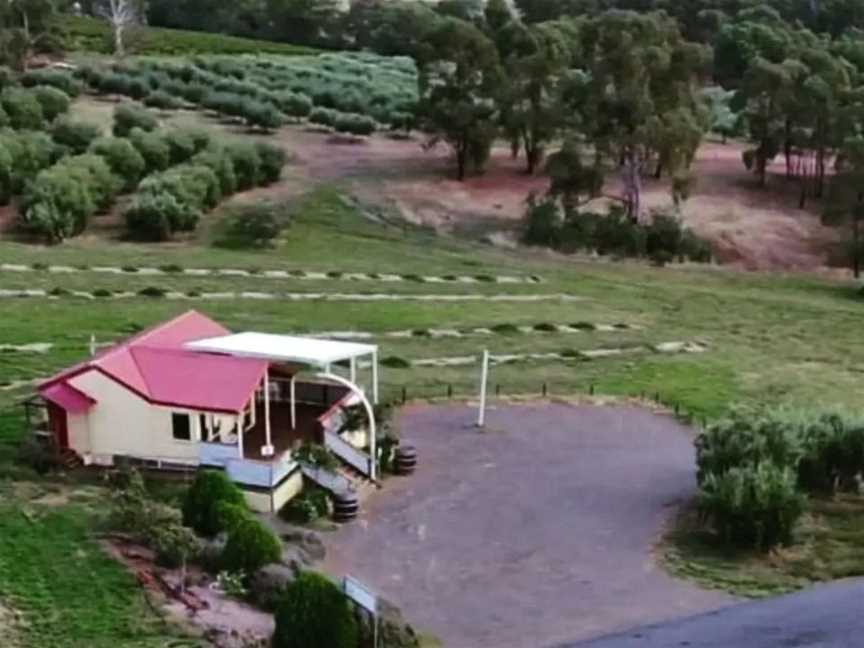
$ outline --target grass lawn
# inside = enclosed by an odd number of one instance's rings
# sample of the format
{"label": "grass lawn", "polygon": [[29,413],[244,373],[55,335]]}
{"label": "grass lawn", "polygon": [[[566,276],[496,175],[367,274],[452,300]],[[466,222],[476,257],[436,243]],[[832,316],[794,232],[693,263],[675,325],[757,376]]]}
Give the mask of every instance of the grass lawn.
{"label": "grass lawn", "polygon": [[[590,360],[534,360],[493,366],[490,381],[504,394],[539,395],[544,382],[552,396],[595,392],[615,395],[656,394],[697,417],[717,417],[733,402],[864,407],[864,394],[859,388],[864,356],[859,340],[862,307],[854,285],[798,275],[755,275],[702,267],[653,268],[643,264],[556,257],[537,251],[508,251],[477,243],[437,237],[422,229],[372,223],[341,195],[339,186],[322,186],[290,204],[295,218],[274,250],[230,251],[209,247],[204,240],[158,245],[130,244],[89,235],[50,249],[0,240],[0,262],[25,264],[114,265],[244,268],[409,274],[538,275],[541,284],[386,283],[338,278],[322,281],[283,278],[80,273],[0,272],[0,288],[42,288],[138,290],[149,286],[182,291],[225,290],[339,293],[569,295],[578,301],[555,299],[528,303],[479,301],[320,301],[197,299],[184,301],[138,296],[120,300],[65,297],[0,298],[0,344],[52,343],[48,353],[0,351],[0,385],[43,377],[85,356],[91,334],[103,342],[117,339],[193,307],[237,330],[254,329],[277,332],[366,331],[381,345],[381,354],[410,360],[478,354],[484,347],[496,354],[641,347],[675,341],[699,341],[705,353],[667,354],[645,351]],[[24,617],[19,632],[23,646],[182,646],[171,642],[172,631],[146,610],[132,578],[99,551],[92,536],[93,514],[79,502],[42,510],[0,491],[0,598]],[[666,559],[673,571],[746,594],[761,595],[786,590],[817,579],[864,572],[859,563],[861,501],[817,502],[796,549],[761,562],[714,554],[706,543],[678,542]],[[410,396],[474,396],[480,367],[382,369],[383,397],[397,399],[405,388]],[[400,330],[563,324],[626,324],[633,328],[611,331],[508,333],[440,339],[421,334],[395,338],[383,334]],[[7,466],[24,431],[17,402],[32,390],[0,388],[0,465]]]}
{"label": "grass lawn", "polygon": [[[93,533],[97,493],[74,493],[57,501],[58,493],[43,492],[38,484],[0,482],[0,598],[4,606],[20,615],[20,622],[5,630],[9,648],[43,648],[50,646],[69,648],[109,648],[120,647],[151,648],[199,646],[199,642],[184,637],[180,631],[155,614],[148,606],[132,575],[99,547]],[[0,639],[5,636],[0,627]]]}
{"label": "grass lawn", "polygon": [[817,582],[847,577],[864,575],[864,495],[838,495],[831,499],[811,498],[808,511],[796,534],[795,542],[791,547],[776,549],[767,555],[723,549],[717,538],[701,530],[692,511],[683,512],[660,550],[662,559],[673,574],[694,580],[707,587],[725,590],[740,596],[758,598],[790,592]]}

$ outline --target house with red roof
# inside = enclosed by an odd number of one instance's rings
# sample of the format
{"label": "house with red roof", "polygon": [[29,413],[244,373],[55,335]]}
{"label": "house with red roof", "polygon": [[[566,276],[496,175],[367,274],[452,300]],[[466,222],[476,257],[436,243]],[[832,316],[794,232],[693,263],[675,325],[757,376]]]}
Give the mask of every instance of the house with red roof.
{"label": "house with red roof", "polygon": [[[339,341],[248,332],[235,334],[201,313],[192,310],[103,350],[39,384],[37,401],[44,414],[41,431],[61,453],[86,465],[109,466],[124,462],[160,469],[194,469],[201,466],[222,469],[242,487],[252,508],[272,513],[302,489],[304,466],[294,459],[294,453],[303,443],[321,443],[337,455],[351,472],[375,480],[375,424],[370,401],[359,384],[358,371],[366,356],[365,367],[372,369],[372,399],[377,401],[377,347]],[[361,404],[369,414],[369,425],[362,432],[343,430],[346,408]],[[339,477],[329,475],[331,484]],[[351,488],[342,481],[340,488]]]}

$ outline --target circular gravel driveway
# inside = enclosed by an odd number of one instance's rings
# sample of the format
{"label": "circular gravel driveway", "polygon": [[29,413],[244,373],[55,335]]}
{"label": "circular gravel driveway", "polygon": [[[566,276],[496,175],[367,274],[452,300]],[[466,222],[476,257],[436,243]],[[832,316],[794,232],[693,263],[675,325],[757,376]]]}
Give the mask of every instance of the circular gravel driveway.
{"label": "circular gravel driveway", "polygon": [[388,479],[383,490],[367,499],[361,519],[323,537],[328,549],[327,568],[336,573],[351,573],[400,606],[409,620],[454,648],[531,648],[571,641],[722,606],[732,599],[671,578],[653,561],[652,547],[676,506],[691,496],[695,488],[692,432],[671,419],[640,408],[537,404],[499,406],[488,411],[485,431],[473,427],[477,410],[464,406],[409,406],[398,415],[403,437],[417,447],[419,464],[414,477]]}

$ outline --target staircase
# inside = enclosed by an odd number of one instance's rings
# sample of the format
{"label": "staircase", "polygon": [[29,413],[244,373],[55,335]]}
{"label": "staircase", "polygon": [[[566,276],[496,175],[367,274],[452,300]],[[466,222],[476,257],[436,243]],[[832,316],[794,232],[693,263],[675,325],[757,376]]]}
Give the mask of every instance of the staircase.
{"label": "staircase", "polygon": [[361,503],[366,500],[368,496],[379,488],[377,484],[361,473],[348,465],[343,464],[335,471],[349,481],[353,489],[357,494],[358,499]]}
{"label": "staircase", "polygon": [[60,451],[59,456],[59,465],[66,470],[74,470],[83,467],[84,464],[82,458],[75,451],[70,448],[65,448]]}

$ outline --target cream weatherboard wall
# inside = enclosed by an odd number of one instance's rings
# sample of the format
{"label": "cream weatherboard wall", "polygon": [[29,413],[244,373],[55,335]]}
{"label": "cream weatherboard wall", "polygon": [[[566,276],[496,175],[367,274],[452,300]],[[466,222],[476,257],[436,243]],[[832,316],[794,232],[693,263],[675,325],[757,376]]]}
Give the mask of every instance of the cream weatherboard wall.
{"label": "cream weatherboard wall", "polygon": [[[112,463],[114,455],[123,455],[144,459],[180,463],[197,464],[199,455],[198,444],[200,433],[197,413],[187,410],[173,409],[149,403],[117,382],[97,371],[89,371],[71,379],[70,384],[97,401],[86,416],[70,417],[70,440],[72,447],[82,455],[89,455],[91,462],[104,465]],[[192,414],[191,429],[191,439],[187,441],[173,439],[171,413],[183,413]],[[89,435],[83,432],[85,425]],[[71,432],[73,426],[76,430],[75,434]],[[79,422],[72,419],[86,419]]]}

